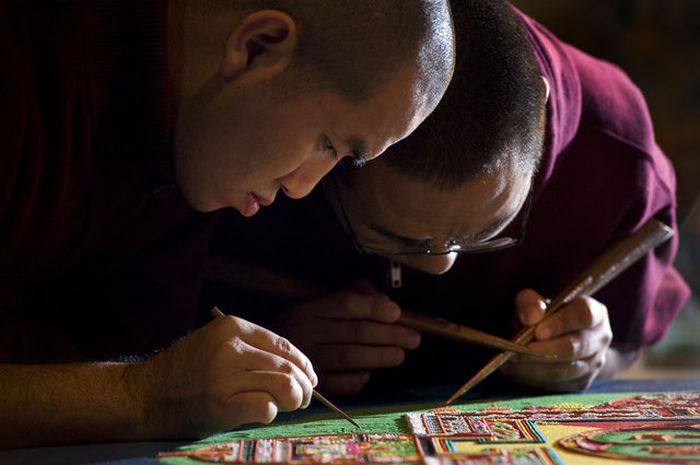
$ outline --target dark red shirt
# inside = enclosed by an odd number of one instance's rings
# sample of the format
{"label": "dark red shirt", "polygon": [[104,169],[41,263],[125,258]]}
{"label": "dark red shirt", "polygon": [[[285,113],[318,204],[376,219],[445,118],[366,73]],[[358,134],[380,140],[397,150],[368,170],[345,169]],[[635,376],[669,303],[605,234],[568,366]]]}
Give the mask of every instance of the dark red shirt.
{"label": "dark red shirt", "polygon": [[[632,233],[653,216],[676,229],[675,175],[671,163],[657,146],[649,113],[641,92],[618,67],[594,58],[559,40],[535,21],[522,16],[542,71],[552,87],[547,109],[546,150],[534,185],[533,202],[524,243],[517,247],[499,252],[461,255],[448,273],[437,277],[404,268],[402,289],[386,289],[388,260],[355,253],[320,191],[315,192],[310,199],[293,204],[281,200],[245,224],[229,217],[217,243],[218,253],[231,255],[336,286],[357,278],[367,278],[407,308],[430,313],[507,337],[511,336],[515,293],[524,288],[532,288],[552,298],[611,243]],[[614,335],[613,347],[632,351],[659,340],[690,294],[687,285],[672,266],[679,240],[675,236],[594,296],[607,305]],[[464,381],[494,353],[488,350],[425,337],[420,349],[409,353],[401,369],[390,371],[388,385],[402,385],[401,376],[410,384],[443,380]],[[261,314],[258,300],[249,318],[274,320],[274,313]],[[239,297],[233,299],[236,310],[242,308]],[[217,295],[220,300],[228,294],[224,292]],[[518,220],[509,229],[520,227]],[[283,234],[285,242],[277,240]]]}
{"label": "dark red shirt", "polygon": [[172,161],[172,95],[168,77],[167,1],[92,1],[58,2],[4,2],[0,8],[0,55],[5,63],[0,81],[0,261],[0,359],[25,360],[104,357],[153,351],[180,336],[192,327],[210,229],[217,216],[195,213],[174,188]]}

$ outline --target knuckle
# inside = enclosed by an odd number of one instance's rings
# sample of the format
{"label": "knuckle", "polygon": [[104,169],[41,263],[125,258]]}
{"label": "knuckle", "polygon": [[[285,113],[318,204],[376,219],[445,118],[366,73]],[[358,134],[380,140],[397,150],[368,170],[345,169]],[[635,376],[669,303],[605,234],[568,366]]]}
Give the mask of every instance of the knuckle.
{"label": "knuckle", "polygon": [[599,371],[603,367],[605,362],[604,358],[599,358],[595,360],[593,364],[593,368],[597,371]]}
{"label": "knuckle", "polygon": [[612,332],[607,332],[601,337],[602,343],[606,348],[610,346],[612,342],[613,337]]}
{"label": "knuckle", "polygon": [[579,353],[581,349],[581,341],[577,338],[569,337],[564,344],[562,351],[562,355],[567,358],[576,358]]}
{"label": "knuckle", "polygon": [[296,390],[297,384],[295,380],[291,375],[287,374],[280,377],[279,383],[281,388],[286,395],[294,394],[295,390]]}
{"label": "knuckle", "polygon": [[602,351],[601,355],[597,359],[596,365],[596,369],[599,371],[603,369],[603,368],[607,362],[607,353],[606,351]]}
{"label": "knuckle", "polygon": [[228,344],[229,348],[229,352],[236,356],[243,355],[246,350],[244,341],[237,337],[233,337],[235,338],[230,339]]}
{"label": "knuckle", "polygon": [[614,336],[611,328],[609,324],[606,324],[604,327],[602,336],[601,337],[603,343],[606,347],[610,345],[612,343]]}
{"label": "knuckle", "polygon": [[291,376],[295,371],[294,366],[290,361],[283,359],[279,362],[278,370],[282,373]]}
{"label": "knuckle", "polygon": [[280,352],[285,353],[289,353],[293,351],[294,347],[292,343],[286,338],[281,336],[278,336],[275,342],[275,345]]}
{"label": "knuckle", "polygon": [[282,392],[280,395],[280,404],[284,405],[285,409],[292,410],[300,407],[304,399],[303,390],[299,384],[292,376],[285,376],[283,381],[281,381],[281,386]]}

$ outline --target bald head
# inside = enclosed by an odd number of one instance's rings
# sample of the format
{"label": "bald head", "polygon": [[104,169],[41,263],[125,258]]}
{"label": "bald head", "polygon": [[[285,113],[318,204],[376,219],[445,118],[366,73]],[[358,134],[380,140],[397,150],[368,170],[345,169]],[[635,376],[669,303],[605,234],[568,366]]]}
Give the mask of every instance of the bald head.
{"label": "bald head", "polygon": [[352,103],[367,100],[397,72],[418,72],[421,77],[421,86],[418,90],[431,108],[436,105],[448,85],[454,64],[454,43],[452,22],[448,3],[444,0],[354,0],[350,2],[314,0],[209,0],[210,13],[215,14],[217,9],[235,9],[243,17],[265,9],[279,10],[289,15],[295,21],[298,34],[295,57],[286,80],[287,90],[297,92],[319,87],[337,92]]}
{"label": "bald head", "polygon": [[437,109],[411,136],[390,149],[380,162],[390,164],[400,172],[416,180],[431,183],[446,189],[456,189],[471,180],[500,170],[507,159],[520,165],[522,170],[529,172],[537,165],[543,149],[546,89],[534,52],[523,25],[510,4],[504,0],[452,0],[452,12],[455,23],[457,58],[453,79]]}

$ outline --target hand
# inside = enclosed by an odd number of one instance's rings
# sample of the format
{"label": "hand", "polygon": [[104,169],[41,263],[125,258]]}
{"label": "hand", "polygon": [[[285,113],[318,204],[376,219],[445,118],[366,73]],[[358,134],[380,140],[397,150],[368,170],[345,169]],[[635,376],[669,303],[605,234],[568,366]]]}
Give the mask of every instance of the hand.
{"label": "hand", "polygon": [[146,361],[136,365],[128,373],[133,392],[142,398],[147,412],[145,421],[154,425],[154,436],[160,434],[169,437],[202,436],[252,422],[270,423],[280,411],[289,411],[308,406],[317,377],[308,358],[287,340],[261,327],[239,318],[230,316],[214,320],[204,327],[182,339],[169,349]]}
{"label": "hand", "polygon": [[367,282],[355,283],[352,288],[296,303],[275,323],[274,328],[291,340],[310,357],[319,373],[322,393],[332,395],[351,395],[362,389],[369,380],[369,370],[399,366],[403,362],[405,349],[415,349],[420,343],[420,335],[416,331],[394,324],[400,316],[400,307],[384,295],[378,292]]}
{"label": "hand", "polygon": [[553,354],[558,356],[558,360],[546,360],[523,356],[514,356],[501,368],[502,372],[521,384],[550,391],[567,392],[579,391],[588,387],[605,365],[612,338],[612,331],[609,323],[607,307],[591,297],[583,297],[576,299],[553,315],[543,318],[546,306],[544,298],[532,290],[526,289],[516,295],[516,312],[522,325],[536,325],[535,338],[528,346],[545,354]]}

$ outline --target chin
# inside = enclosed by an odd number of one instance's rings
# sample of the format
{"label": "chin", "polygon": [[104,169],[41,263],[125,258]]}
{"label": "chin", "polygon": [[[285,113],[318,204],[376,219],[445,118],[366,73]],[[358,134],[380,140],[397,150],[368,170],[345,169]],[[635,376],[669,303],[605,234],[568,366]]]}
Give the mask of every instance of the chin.
{"label": "chin", "polygon": [[424,263],[421,261],[412,262],[409,260],[398,260],[403,265],[418,271],[433,275],[440,275],[444,274],[450,270],[453,266],[453,262],[448,264],[438,263]]}
{"label": "chin", "polygon": [[189,205],[195,210],[202,213],[207,213],[215,211],[219,209],[223,208],[223,206],[215,203],[207,199],[203,196],[194,195],[190,192],[182,191],[182,195]]}

